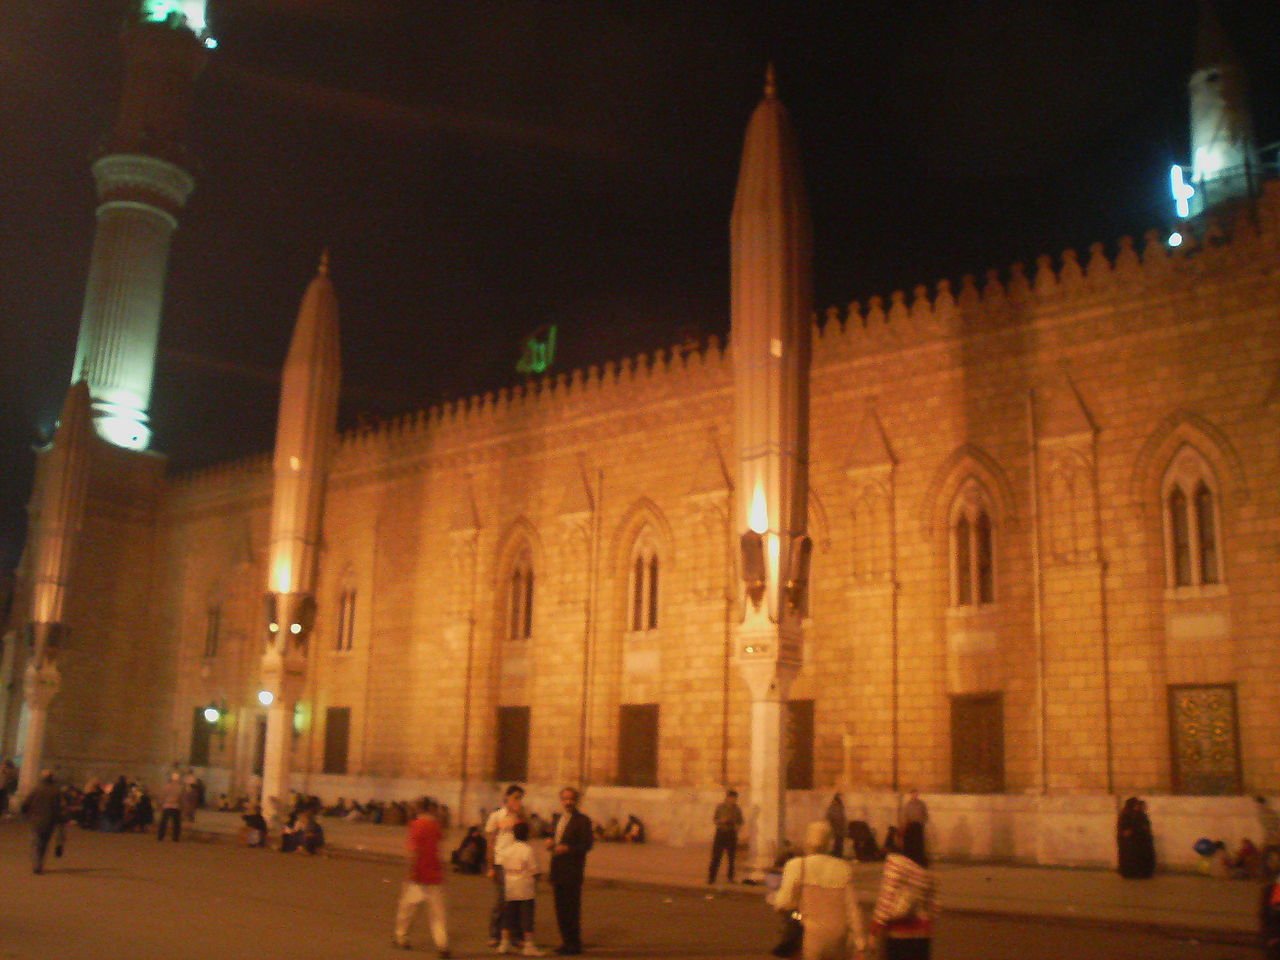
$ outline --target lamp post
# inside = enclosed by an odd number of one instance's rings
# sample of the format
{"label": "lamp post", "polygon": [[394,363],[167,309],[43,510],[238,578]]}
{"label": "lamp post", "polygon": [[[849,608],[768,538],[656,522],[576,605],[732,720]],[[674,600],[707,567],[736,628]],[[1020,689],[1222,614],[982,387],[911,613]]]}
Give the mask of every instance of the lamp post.
{"label": "lamp post", "polygon": [[771,67],[763,99],[753,114],[747,130],[731,223],[732,289],[731,324],[738,479],[737,516],[742,578],[742,617],[736,628],[736,662],[751,694],[750,783],[751,867],[756,874],[770,866],[785,835],[785,710],[790,688],[803,660],[802,621],[811,547],[806,533],[807,501],[811,285],[811,238],[808,209],[796,149],[786,110],[778,100]]}

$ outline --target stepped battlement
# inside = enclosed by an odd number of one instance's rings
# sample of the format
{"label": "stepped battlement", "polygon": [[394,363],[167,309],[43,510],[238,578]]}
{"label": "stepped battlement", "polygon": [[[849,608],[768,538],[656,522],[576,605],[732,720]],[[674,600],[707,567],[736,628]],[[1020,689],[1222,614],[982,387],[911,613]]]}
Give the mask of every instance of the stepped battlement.
{"label": "stepped battlement", "polygon": [[[942,278],[932,289],[918,284],[909,295],[901,290],[826,309],[813,320],[814,363],[818,366],[869,353],[887,352],[941,339],[978,335],[1082,306],[1186,292],[1230,266],[1236,277],[1242,268],[1269,271],[1280,242],[1280,180],[1271,180],[1253,208],[1226,225],[1213,221],[1184,225],[1182,245],[1170,249],[1166,237],[1149,230],[1140,246],[1130,237],[1121,237],[1112,248],[1094,242],[1083,257],[1070,248],[1055,258],[1042,254],[1031,270],[1016,262],[1005,271],[989,270],[981,282],[966,274],[957,284]],[[463,397],[339,433],[334,469],[341,472],[468,445],[623,412],[648,404],[675,401],[732,386],[729,350],[714,335],[695,348],[672,347],[536,379],[513,387]],[[171,477],[176,492],[199,499],[270,479],[271,459],[269,452]]]}

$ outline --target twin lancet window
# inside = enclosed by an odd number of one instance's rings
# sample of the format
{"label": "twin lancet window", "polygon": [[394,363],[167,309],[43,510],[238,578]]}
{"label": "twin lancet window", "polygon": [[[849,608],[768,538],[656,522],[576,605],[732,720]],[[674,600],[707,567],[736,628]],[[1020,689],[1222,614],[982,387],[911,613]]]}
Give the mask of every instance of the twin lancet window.
{"label": "twin lancet window", "polygon": [[1168,586],[1175,588],[1214,585],[1223,582],[1218,537],[1218,500],[1212,474],[1202,457],[1190,447],[1184,447],[1172,461],[1163,485],[1163,513],[1166,547],[1166,569]]}
{"label": "twin lancet window", "polygon": [[952,511],[951,530],[952,584],[952,607],[963,607],[987,605],[994,603],[994,562],[993,527],[985,500],[977,483],[971,481],[962,490]]}
{"label": "twin lancet window", "polygon": [[527,550],[519,555],[513,567],[510,580],[510,591],[508,601],[508,640],[526,640],[532,636],[534,590],[534,575],[531,557]]}
{"label": "twin lancet window", "polygon": [[630,573],[630,614],[628,622],[629,628],[632,632],[655,630],[658,626],[658,607],[659,561],[655,549],[649,545],[637,546]]}

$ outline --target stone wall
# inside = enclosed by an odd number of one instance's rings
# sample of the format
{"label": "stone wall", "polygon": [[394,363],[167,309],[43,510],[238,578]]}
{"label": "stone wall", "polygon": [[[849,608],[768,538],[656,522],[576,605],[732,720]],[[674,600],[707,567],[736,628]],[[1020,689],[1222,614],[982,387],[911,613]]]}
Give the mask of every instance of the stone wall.
{"label": "stone wall", "polygon": [[[1172,254],[1157,240],[1049,263],[988,280],[830,310],[814,330],[810,530],[816,543],[804,666],[791,695],[815,701],[814,799],[842,782],[878,809],[911,785],[930,793],[946,854],[1093,863],[1105,860],[1115,794],[1174,791],[1168,691],[1173,684],[1235,684],[1243,791],[1280,790],[1276,625],[1280,620],[1280,271],[1277,267],[1279,193],[1272,184],[1253,221],[1241,220],[1229,235],[1213,227]],[[329,488],[310,674],[295,738],[295,770],[322,774],[327,709],[351,709],[347,770],[352,794],[372,784],[468,784],[471,807],[493,786],[498,707],[530,708],[529,782],[549,795],[560,782],[588,782],[603,810],[649,813],[655,837],[688,837],[722,784],[747,781],[747,693],[727,655],[737,593],[731,531],[732,383],[728,356],[713,342],[697,353],[626,360],[434,409],[340,437]],[[249,782],[254,746],[271,466],[264,457],[168,481],[158,514],[151,615],[107,643],[99,677],[74,677],[63,698],[84,705],[76,722],[90,724],[108,690],[121,697],[138,662],[152,663],[168,713],[140,743],[156,763],[186,756],[195,707],[224,702],[232,715],[210,758],[236,785]],[[1198,458],[1214,491],[1222,583],[1171,588],[1165,496],[1169,470],[1181,456]],[[952,796],[952,718],[956,697],[999,695],[1003,794]],[[991,521],[993,603],[955,603],[955,519],[959,508],[979,510]],[[658,788],[619,793],[619,707],[659,704]],[[104,579],[138,567],[133,535],[104,522],[90,552],[96,573],[82,610],[131,595]],[[637,542],[654,548],[661,564],[657,629],[629,630],[630,571]],[[510,577],[524,563],[535,575],[532,630],[526,638],[510,627]],[[338,598],[354,591],[354,644],[338,651]],[[68,759],[108,749],[100,733],[82,732]],[[205,657],[209,610],[219,609],[217,653]],[[793,795],[793,818],[819,802]],[[1194,802],[1168,798],[1170,812]]]}

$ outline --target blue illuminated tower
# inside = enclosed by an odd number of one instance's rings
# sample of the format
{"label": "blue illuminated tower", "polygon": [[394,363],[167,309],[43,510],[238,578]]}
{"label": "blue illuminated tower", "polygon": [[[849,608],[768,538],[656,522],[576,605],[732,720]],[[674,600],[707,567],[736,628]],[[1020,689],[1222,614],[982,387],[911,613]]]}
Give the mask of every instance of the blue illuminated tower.
{"label": "blue illuminated tower", "polygon": [[195,185],[184,139],[195,80],[213,43],[206,31],[203,0],[145,0],[124,30],[125,78],[117,121],[92,169],[99,199],[97,222],[72,379],[89,383],[95,431],[108,442],[127,449],[146,450],[151,438],[148,416],[170,243],[179,213]]}

